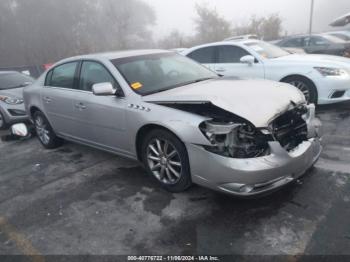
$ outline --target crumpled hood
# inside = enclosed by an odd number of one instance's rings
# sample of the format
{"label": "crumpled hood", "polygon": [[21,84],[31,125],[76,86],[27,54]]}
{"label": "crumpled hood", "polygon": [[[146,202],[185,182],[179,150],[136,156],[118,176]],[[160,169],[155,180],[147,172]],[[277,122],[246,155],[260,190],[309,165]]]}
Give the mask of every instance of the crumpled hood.
{"label": "crumpled hood", "polygon": [[329,55],[306,54],[293,54],[291,55],[283,56],[272,60],[283,62],[285,61],[288,62],[300,62],[304,64],[307,63],[313,63],[315,67],[316,66],[327,66],[327,64],[330,64],[335,66],[338,65],[342,65],[346,67],[350,67],[350,59],[345,57],[344,57]]}
{"label": "crumpled hood", "polygon": [[210,102],[214,105],[248,120],[257,127],[267,127],[271,120],[281,113],[289,109],[292,105],[291,101],[297,104],[304,103],[305,99],[301,92],[293,86],[287,84],[264,80],[232,80],[224,79],[210,80],[206,81],[184,86],[155,94],[142,97],[145,102],[196,102],[201,101]]}
{"label": "crumpled hood", "polygon": [[12,89],[0,90],[0,95],[7,96],[20,99],[23,99],[23,88],[16,88]]}

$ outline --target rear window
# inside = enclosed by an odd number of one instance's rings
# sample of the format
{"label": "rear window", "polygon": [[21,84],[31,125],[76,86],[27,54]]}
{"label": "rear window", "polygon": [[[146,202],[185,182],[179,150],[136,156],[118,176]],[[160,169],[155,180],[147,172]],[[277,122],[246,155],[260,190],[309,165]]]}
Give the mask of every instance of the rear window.
{"label": "rear window", "polygon": [[215,47],[205,47],[196,50],[187,55],[190,58],[200,63],[205,64],[215,63]]}
{"label": "rear window", "polygon": [[10,89],[23,87],[34,82],[34,79],[29,76],[24,75],[24,74],[14,72],[12,73],[0,73],[0,90]]}
{"label": "rear window", "polygon": [[47,86],[58,87],[73,89],[75,80],[76,70],[78,63],[79,62],[71,62],[61,65],[60,65],[51,70],[47,75],[47,78],[45,82]]}

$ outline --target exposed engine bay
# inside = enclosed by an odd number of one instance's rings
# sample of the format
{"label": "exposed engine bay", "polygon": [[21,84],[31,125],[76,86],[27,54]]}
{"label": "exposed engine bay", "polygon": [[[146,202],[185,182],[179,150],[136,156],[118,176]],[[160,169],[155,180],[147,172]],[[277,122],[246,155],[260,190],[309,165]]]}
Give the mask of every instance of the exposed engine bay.
{"label": "exposed engine bay", "polygon": [[305,119],[308,110],[305,105],[296,106],[292,109],[280,115],[272,121],[268,129],[260,130],[248,121],[232,113],[218,107],[209,102],[204,102],[172,103],[157,103],[165,106],[200,115],[210,118],[210,120],[202,122],[199,127],[202,132],[213,146],[205,146],[205,149],[213,153],[228,157],[237,158],[253,158],[270,154],[268,143],[270,141],[278,141],[288,151],[292,150],[304,141],[308,140],[308,128]]}

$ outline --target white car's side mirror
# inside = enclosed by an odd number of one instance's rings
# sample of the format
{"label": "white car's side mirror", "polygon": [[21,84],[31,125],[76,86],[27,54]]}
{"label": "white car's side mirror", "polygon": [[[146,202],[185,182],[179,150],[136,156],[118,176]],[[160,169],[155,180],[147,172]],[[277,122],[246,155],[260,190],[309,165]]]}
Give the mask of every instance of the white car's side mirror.
{"label": "white car's side mirror", "polygon": [[27,137],[29,133],[27,126],[23,123],[20,123],[12,125],[10,130],[13,135],[23,137]]}
{"label": "white car's side mirror", "polygon": [[245,63],[246,64],[251,65],[255,63],[255,57],[254,57],[250,55],[245,55],[247,56],[243,56],[240,60],[241,63]]}
{"label": "white car's side mirror", "polygon": [[110,82],[106,82],[102,83],[98,83],[93,85],[92,88],[93,94],[97,96],[102,96],[115,95],[117,91]]}

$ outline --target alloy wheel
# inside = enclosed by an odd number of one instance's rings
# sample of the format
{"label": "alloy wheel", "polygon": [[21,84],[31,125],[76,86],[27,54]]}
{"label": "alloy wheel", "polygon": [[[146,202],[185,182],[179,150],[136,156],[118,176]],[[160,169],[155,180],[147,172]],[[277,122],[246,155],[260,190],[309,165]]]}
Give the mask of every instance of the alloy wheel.
{"label": "alloy wheel", "polygon": [[309,88],[304,82],[300,81],[293,81],[291,82],[290,83],[290,84],[298,88],[304,95],[307,102],[310,102],[310,92]]}
{"label": "alloy wheel", "polygon": [[40,116],[37,116],[35,119],[35,124],[36,132],[41,142],[46,145],[49,144],[50,140],[49,132],[51,132],[48,129],[48,125],[46,124],[44,119]]}
{"label": "alloy wheel", "polygon": [[160,139],[156,138],[156,139],[151,140],[147,147],[147,162],[151,171],[156,178],[161,182],[165,184],[174,184],[178,182],[181,178],[182,166],[181,159],[179,154],[177,150],[168,140]]}

